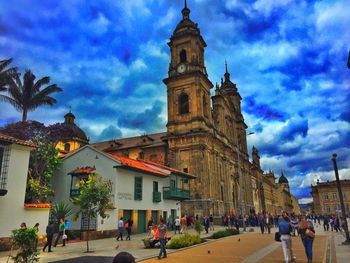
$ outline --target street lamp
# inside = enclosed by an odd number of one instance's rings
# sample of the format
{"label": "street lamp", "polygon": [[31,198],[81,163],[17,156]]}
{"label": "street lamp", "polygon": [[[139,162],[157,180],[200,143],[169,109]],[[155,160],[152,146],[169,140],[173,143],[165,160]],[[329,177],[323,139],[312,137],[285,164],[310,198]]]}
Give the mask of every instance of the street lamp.
{"label": "street lamp", "polygon": [[345,209],[342,192],[339,177],[337,163],[336,159],[337,155],[337,154],[334,153],[332,158],[335,174],[337,186],[339,197],[341,207],[342,215],[345,221],[344,227],[346,238],[345,242],[342,243],[344,244],[350,244],[349,230],[348,229],[347,220],[346,216]]}
{"label": "street lamp", "polygon": [[[241,172],[240,161],[239,144],[239,136],[237,136],[237,143],[236,147],[237,155],[237,164],[239,180],[240,190],[240,212],[242,216],[243,220],[243,231],[246,231],[245,218],[245,213],[243,195],[243,180]],[[251,132],[246,135],[248,136],[254,134],[254,132]]]}

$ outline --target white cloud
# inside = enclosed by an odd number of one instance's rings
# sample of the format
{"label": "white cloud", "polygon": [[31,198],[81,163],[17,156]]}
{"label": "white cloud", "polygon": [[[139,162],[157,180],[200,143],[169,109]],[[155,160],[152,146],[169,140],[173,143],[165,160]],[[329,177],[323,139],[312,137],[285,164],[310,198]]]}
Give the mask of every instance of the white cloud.
{"label": "white cloud", "polygon": [[268,16],[270,14],[272,10],[278,8],[288,5],[292,0],[258,0],[253,4],[253,8],[258,11],[262,12],[265,16]]}
{"label": "white cloud", "polygon": [[309,198],[302,198],[298,200],[298,203],[301,204],[308,204],[313,202],[313,198],[311,197]]}
{"label": "white cloud", "polygon": [[135,59],[137,60],[133,61],[130,67],[130,70],[133,71],[142,71],[146,69],[147,69],[147,65],[145,63],[142,59]]}
{"label": "white cloud", "polygon": [[92,21],[91,22],[89,25],[89,29],[95,34],[99,36],[102,35],[107,32],[108,28],[111,23],[106,17],[103,13],[99,13],[97,18]]}

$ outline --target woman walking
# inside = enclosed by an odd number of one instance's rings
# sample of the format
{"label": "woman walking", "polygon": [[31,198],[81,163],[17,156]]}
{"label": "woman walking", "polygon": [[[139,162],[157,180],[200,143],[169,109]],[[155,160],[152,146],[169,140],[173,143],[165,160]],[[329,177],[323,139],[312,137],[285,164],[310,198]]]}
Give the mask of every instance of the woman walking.
{"label": "woman walking", "polygon": [[127,220],[127,224],[126,222],[125,227],[127,231],[127,235],[126,240],[130,240],[131,231],[132,231],[133,220],[130,218]]}
{"label": "woman walking", "polygon": [[308,261],[308,263],[311,263],[312,261],[312,250],[313,240],[315,236],[315,231],[311,221],[306,221],[305,217],[303,217],[300,222],[299,234],[300,234],[302,242],[304,246],[306,254]]}

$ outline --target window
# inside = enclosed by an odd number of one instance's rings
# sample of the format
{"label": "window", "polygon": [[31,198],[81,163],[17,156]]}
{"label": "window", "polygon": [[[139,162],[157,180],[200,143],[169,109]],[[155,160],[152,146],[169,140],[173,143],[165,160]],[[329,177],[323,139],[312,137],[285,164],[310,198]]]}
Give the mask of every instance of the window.
{"label": "window", "polygon": [[180,62],[183,63],[187,61],[186,49],[185,51],[184,49],[180,51]]}
{"label": "window", "polygon": [[157,181],[153,181],[153,192],[158,192],[158,182]]}
{"label": "window", "polygon": [[324,200],[328,200],[328,194],[324,194]]}
{"label": "window", "polygon": [[0,196],[3,195],[5,195],[7,192],[7,184],[8,170],[9,160],[10,148],[11,147],[7,146],[0,145]]}
{"label": "window", "polygon": [[144,159],[144,152],[140,151],[142,152],[139,152],[139,159]]}
{"label": "window", "polygon": [[203,95],[203,113],[205,117],[208,117],[208,107],[207,100],[205,95]]}
{"label": "window", "polygon": [[70,150],[70,144],[69,143],[65,143],[64,147],[64,151],[69,152]]}
{"label": "window", "polygon": [[185,93],[184,93],[180,95],[179,100],[179,114],[184,114],[189,113],[189,99],[187,94]]}
{"label": "window", "polygon": [[140,177],[135,177],[135,181],[134,196],[134,200],[142,200],[142,179],[144,178]]}
{"label": "window", "polygon": [[333,193],[333,200],[336,200],[337,198],[337,194],[335,193]]}

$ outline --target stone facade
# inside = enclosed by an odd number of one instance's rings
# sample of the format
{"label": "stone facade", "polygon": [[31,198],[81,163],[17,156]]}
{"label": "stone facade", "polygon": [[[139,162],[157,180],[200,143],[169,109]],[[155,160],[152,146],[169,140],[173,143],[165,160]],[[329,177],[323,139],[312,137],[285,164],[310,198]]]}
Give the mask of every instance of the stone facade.
{"label": "stone facade", "polygon": [[[321,214],[325,215],[336,214],[341,213],[341,210],[339,196],[336,181],[332,181],[322,182],[317,181],[316,185],[311,185],[311,193],[313,198],[314,206],[314,212],[317,214]],[[349,214],[350,212],[350,180],[341,180],[341,185],[346,213]]]}

